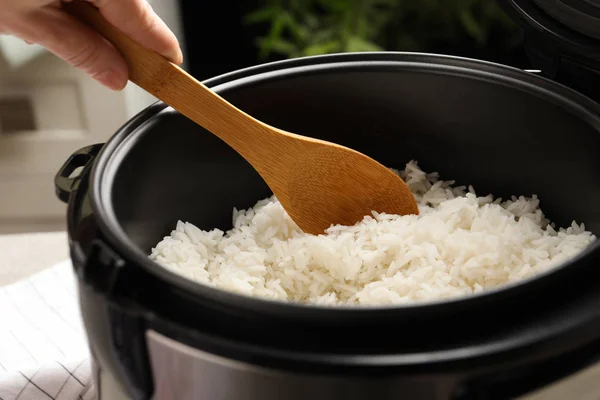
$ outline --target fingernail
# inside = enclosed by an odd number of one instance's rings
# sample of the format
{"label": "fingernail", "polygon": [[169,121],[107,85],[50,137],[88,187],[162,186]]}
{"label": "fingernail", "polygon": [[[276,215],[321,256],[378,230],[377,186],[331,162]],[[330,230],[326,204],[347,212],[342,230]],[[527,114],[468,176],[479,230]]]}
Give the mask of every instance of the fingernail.
{"label": "fingernail", "polygon": [[95,75],[94,77],[97,81],[113,90],[122,90],[126,86],[127,82],[127,77],[118,71],[110,69]]}
{"label": "fingernail", "polygon": [[179,65],[183,63],[183,55],[181,51],[178,51],[177,54],[176,58],[177,62],[177,65]]}
{"label": "fingernail", "polygon": [[172,50],[167,54],[167,58],[177,65],[180,65],[183,61],[183,56],[182,52],[180,48],[175,49],[177,50]]}

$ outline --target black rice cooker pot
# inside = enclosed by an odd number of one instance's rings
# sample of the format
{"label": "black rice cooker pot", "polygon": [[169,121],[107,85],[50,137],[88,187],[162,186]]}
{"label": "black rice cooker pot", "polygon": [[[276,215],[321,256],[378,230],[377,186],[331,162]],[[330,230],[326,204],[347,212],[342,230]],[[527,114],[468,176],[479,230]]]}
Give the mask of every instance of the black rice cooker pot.
{"label": "black rice cooker pot", "polygon": [[[185,280],[148,259],[149,250],[174,228],[177,219],[188,220],[203,229],[230,229],[232,208],[249,207],[271,192],[253,168],[224,143],[159,101],[125,124],[108,142],[79,150],[63,165],[56,177],[57,195],[68,204],[68,225],[72,260],[78,277],[81,308],[95,365],[100,399],[210,400],[327,399],[509,399],[548,384],[596,362],[600,355],[600,240],[568,263],[532,279],[469,297],[415,305],[371,308],[339,308],[280,303],[233,294]],[[586,35],[587,53],[566,45],[568,38],[583,38],[584,33],[561,26],[561,37],[546,34],[542,23],[560,25],[542,10],[540,0],[509,6],[515,16],[525,21],[535,10],[537,25],[530,25],[529,43],[537,43],[533,57],[554,58],[543,73],[559,80],[570,80],[577,91],[533,73],[480,61],[437,55],[402,53],[341,54],[297,59],[243,69],[204,82],[239,108],[276,127],[347,145],[389,166],[400,167],[413,158],[427,171],[437,171],[461,184],[473,184],[480,193],[538,195],[548,216],[563,227],[575,219],[600,235],[600,105],[589,97],[600,78],[593,71],[600,47],[598,39]],[[586,85],[576,85],[582,75],[566,73],[565,60],[589,72]],[[83,166],[81,174],[72,178],[72,171]]]}

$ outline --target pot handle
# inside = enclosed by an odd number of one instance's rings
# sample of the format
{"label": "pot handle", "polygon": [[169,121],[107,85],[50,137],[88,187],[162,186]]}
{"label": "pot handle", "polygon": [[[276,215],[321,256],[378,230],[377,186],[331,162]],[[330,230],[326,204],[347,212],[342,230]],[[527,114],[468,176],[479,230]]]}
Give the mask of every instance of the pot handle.
{"label": "pot handle", "polygon": [[81,167],[84,169],[94,161],[100,150],[104,145],[103,143],[99,143],[84,147],[78,150],[71,155],[60,168],[54,178],[55,190],[57,196],[62,202],[67,203],[72,192],[77,189],[77,186],[81,172],[72,177],[73,172],[77,169]]}

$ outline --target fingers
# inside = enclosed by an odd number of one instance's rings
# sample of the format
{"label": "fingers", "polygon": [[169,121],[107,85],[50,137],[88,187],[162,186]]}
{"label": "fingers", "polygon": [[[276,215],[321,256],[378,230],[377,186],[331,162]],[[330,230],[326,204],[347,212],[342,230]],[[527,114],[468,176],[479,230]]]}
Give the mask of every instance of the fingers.
{"label": "fingers", "polygon": [[52,7],[46,7],[24,13],[0,13],[0,24],[6,32],[17,36],[30,43],[37,43],[84,72],[88,74],[104,85],[114,90],[120,90],[126,85],[128,78],[127,66],[124,60],[114,47],[98,34],[58,8]]}
{"label": "fingers", "polygon": [[56,1],[54,0],[0,0],[0,11],[4,11],[9,12],[31,10],[36,9],[47,5]]}
{"label": "fingers", "polygon": [[183,58],[181,50],[177,39],[168,27],[153,10],[146,0],[88,0],[100,9],[103,16],[116,27],[143,46],[160,54],[176,64],[181,64]]}
{"label": "fingers", "polygon": [[[0,31],[20,37],[28,43],[37,43],[91,76],[109,88],[120,91],[126,84],[128,76],[126,63],[114,47],[98,34],[60,9],[60,2],[56,0],[0,0]],[[175,36],[145,0],[87,0],[96,5],[107,20],[109,22],[143,46],[164,56],[179,65],[183,59],[179,44]]]}

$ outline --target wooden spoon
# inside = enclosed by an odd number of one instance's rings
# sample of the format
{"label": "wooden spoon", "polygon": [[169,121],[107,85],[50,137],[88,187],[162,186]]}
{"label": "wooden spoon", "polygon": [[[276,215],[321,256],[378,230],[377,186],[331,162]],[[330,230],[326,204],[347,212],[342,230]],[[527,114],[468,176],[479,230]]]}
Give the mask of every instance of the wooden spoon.
{"label": "wooden spoon", "polygon": [[418,208],[414,197],[405,182],[389,169],[365,155],[340,145],[287,132],[262,123],[237,108],[199,82],[179,67],[158,54],[139,45],[105,20],[96,8],[81,1],[64,4],[69,12],[101,34],[119,50],[128,64],[130,80],[179,112],[217,136],[243,156],[263,178],[289,215],[305,233],[321,234],[333,224],[353,225],[372,212],[404,215],[409,214],[418,214]]}

